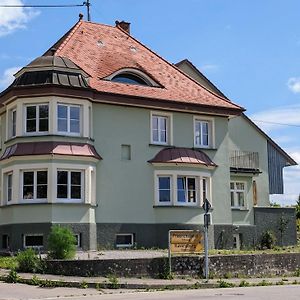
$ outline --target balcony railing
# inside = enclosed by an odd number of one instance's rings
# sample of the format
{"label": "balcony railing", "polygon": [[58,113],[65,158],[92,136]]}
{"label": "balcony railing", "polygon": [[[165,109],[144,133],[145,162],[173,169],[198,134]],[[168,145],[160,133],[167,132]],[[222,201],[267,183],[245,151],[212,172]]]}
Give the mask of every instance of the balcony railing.
{"label": "balcony railing", "polygon": [[230,168],[233,170],[245,170],[254,171],[252,170],[258,171],[259,169],[259,156],[258,152],[252,152],[235,150],[230,152]]}

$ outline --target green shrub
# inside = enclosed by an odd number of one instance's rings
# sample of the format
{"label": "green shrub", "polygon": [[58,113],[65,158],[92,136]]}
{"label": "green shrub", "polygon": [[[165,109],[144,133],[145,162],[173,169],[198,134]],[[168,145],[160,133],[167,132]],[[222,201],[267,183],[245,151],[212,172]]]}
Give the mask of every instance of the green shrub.
{"label": "green shrub", "polygon": [[42,263],[40,259],[32,248],[29,248],[24,251],[18,253],[16,258],[18,265],[17,269],[21,272],[28,272],[33,273],[38,272],[42,270]]}
{"label": "green shrub", "polygon": [[273,232],[269,230],[262,235],[261,240],[261,249],[271,249],[275,246],[276,240],[276,238]]}
{"label": "green shrub", "polygon": [[5,282],[8,283],[17,283],[19,281],[20,277],[14,269],[13,268],[7,276],[6,275]]}
{"label": "green shrub", "polygon": [[62,227],[57,225],[53,226],[52,225],[51,231],[49,235],[48,241],[49,257],[55,259],[69,259],[74,258],[75,254],[76,246],[75,247],[76,240],[72,231],[72,230],[66,227]]}

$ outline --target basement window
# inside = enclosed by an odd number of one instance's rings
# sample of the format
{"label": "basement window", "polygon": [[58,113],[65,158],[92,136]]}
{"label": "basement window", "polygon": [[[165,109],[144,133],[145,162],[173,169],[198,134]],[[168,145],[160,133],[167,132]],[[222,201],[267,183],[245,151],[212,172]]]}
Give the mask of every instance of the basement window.
{"label": "basement window", "polygon": [[43,235],[41,234],[27,234],[29,235],[24,235],[24,237],[23,244],[24,248],[42,248],[43,246]]}
{"label": "basement window", "polygon": [[133,247],[134,243],[134,235],[132,233],[126,234],[128,233],[119,233],[121,234],[116,234],[116,247],[119,248],[126,247]]}

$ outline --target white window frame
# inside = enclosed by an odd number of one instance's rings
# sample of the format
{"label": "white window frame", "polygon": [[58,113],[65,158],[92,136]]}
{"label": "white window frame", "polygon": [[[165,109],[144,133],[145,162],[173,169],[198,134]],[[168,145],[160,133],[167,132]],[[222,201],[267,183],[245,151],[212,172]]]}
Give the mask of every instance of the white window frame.
{"label": "white window frame", "polygon": [[[150,128],[151,144],[164,145],[172,145],[173,141],[173,129],[172,131],[173,125],[172,114],[169,113],[159,112],[152,111],[150,114]],[[154,117],[161,118],[165,118],[166,120],[166,141],[161,141],[160,134],[158,134],[158,141],[154,141],[153,136],[153,119]],[[158,122],[158,126],[160,127],[160,122]],[[160,128],[158,128],[158,132],[160,133]]]}
{"label": "white window frame", "polygon": [[131,238],[131,243],[129,244],[117,244],[116,242],[116,247],[119,248],[129,248],[134,246],[134,234],[132,233],[117,233],[116,235],[116,239],[117,241],[117,236],[130,236]]}
{"label": "white window frame", "polygon": [[74,234],[74,236],[76,240],[76,245],[75,243],[76,248],[83,248],[81,246],[82,238],[82,234],[80,233],[76,234]]}
{"label": "white window frame", "polygon": [[[50,115],[50,107],[49,103],[26,103],[24,106],[23,115],[24,113],[24,134],[27,135],[44,135],[49,133],[50,121],[51,116]],[[36,119],[36,130],[34,131],[27,131],[27,107],[36,107],[36,116],[35,121]],[[39,112],[39,107],[42,106],[48,106],[48,130],[46,131],[40,131],[39,124],[40,119]]]}
{"label": "white window frame", "polygon": [[[23,239],[23,248],[37,248],[35,249],[43,248],[44,246],[44,235],[39,233],[35,234],[30,234],[31,233],[27,234],[24,234]],[[43,239],[43,245],[29,246],[26,245],[26,237],[28,237],[29,236],[41,236]]]}
{"label": "white window frame", "polygon": [[[49,191],[49,170],[47,169],[22,169],[20,173],[20,178],[21,186],[20,191],[21,197],[21,201],[22,203],[39,202],[46,202],[48,201]],[[37,198],[37,172],[41,172],[39,171],[46,171],[47,173],[47,198]],[[34,174],[33,189],[34,193],[33,194],[33,198],[27,198],[29,199],[24,198],[23,192],[24,184],[24,173],[26,173],[27,172],[33,172]]]}
{"label": "white window frame", "polygon": [[[10,110],[10,137],[12,138],[16,137],[17,123],[17,111],[16,107]],[[14,114],[15,116],[15,121],[14,118]]]}
{"label": "white window frame", "polygon": [[[5,174],[6,186],[5,184],[6,188],[6,203],[9,204],[12,202],[13,198],[13,172],[9,172]],[[10,189],[9,186],[9,177],[11,177],[11,184]],[[12,191],[9,193],[9,189]],[[9,194],[10,194],[10,200],[9,198]]]}
{"label": "white window frame", "polygon": [[[194,147],[197,148],[207,148],[207,149],[216,147],[215,146],[215,142],[214,131],[215,131],[214,127],[215,127],[213,118],[197,116],[194,116],[193,121],[194,142]],[[203,123],[208,124],[208,145],[203,144],[202,125]],[[197,143],[196,128],[196,124],[199,123],[201,124],[201,128],[200,141],[201,142]]]}
{"label": "white window frame", "polygon": [[[80,169],[62,169],[58,168],[56,171],[56,175],[59,171],[67,172],[68,179],[67,186],[67,198],[58,198],[57,196],[57,192],[58,182],[56,182],[55,192],[56,194],[56,202],[74,202],[79,203],[83,202],[84,196],[85,198],[84,191],[85,182],[84,179],[85,175],[85,171]],[[76,172],[81,174],[81,197],[80,199],[74,198],[76,199],[71,198],[71,174],[72,172]]]}
{"label": "white window frame", "polygon": [[[167,206],[172,205],[172,200],[174,196],[173,195],[173,176],[169,174],[163,174],[165,175],[159,174],[156,179],[157,180],[157,184],[156,195],[157,203],[162,206],[166,205]],[[160,201],[159,198],[159,191],[160,193],[159,184],[159,178],[167,178],[165,177],[170,178],[170,201]]]}
{"label": "white window frame", "polygon": [[[212,194],[211,185],[212,177],[210,173],[208,172],[183,171],[176,171],[158,170],[154,172],[154,190],[155,198],[154,200],[155,206],[184,206],[201,207],[203,203],[203,179],[206,179],[207,197],[211,204],[212,202]],[[196,202],[178,202],[177,187],[177,177],[184,177],[195,178],[196,182]],[[171,177],[171,202],[159,202],[159,177]]]}
{"label": "white window frame", "polygon": [[[191,176],[179,175],[179,173],[176,177],[176,199],[177,203],[175,204],[180,205],[193,206],[197,205],[198,202],[201,202],[199,201],[200,193],[200,186],[201,184],[198,176]],[[185,191],[185,202],[182,202],[178,200],[178,179],[179,177],[184,178],[185,182],[185,187],[186,187],[184,191]],[[195,183],[195,201],[191,202],[188,201],[188,197],[189,189],[187,185],[188,179],[194,179]]]}
{"label": "white window frame", "polygon": [[[230,204],[232,209],[247,209],[247,202],[248,204],[247,197],[247,185],[246,181],[238,180],[230,180]],[[237,193],[239,192],[243,192],[244,196],[244,205],[242,206],[239,205],[238,200]],[[236,186],[237,183],[241,183],[244,184],[244,189],[237,189]],[[233,193],[234,201],[234,206],[231,205],[231,193]],[[232,182],[234,184],[234,188],[232,190],[231,186]]]}
{"label": "white window frame", "polygon": [[[82,131],[82,109],[81,105],[72,104],[68,103],[62,103],[58,102],[57,104],[56,117],[56,122],[57,130],[58,134],[65,135],[76,136],[80,136]],[[79,108],[79,132],[71,132],[70,129],[71,125],[70,127],[71,122],[70,113],[71,107],[74,107]],[[58,112],[59,106],[63,106],[67,107],[67,131],[60,131],[59,128],[59,121]]]}

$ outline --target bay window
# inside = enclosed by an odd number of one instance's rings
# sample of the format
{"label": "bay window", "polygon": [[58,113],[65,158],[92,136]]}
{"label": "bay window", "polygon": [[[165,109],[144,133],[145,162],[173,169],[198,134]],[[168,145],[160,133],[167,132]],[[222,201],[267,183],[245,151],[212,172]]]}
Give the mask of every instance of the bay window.
{"label": "bay window", "polygon": [[57,170],[57,198],[59,199],[80,200],[82,199],[82,193],[83,181],[82,176],[83,178],[83,172],[81,171]]}
{"label": "bay window", "polygon": [[26,122],[25,127],[26,133],[37,133],[48,132],[49,128],[49,109],[48,104],[40,104],[36,105],[27,105],[25,111],[26,111],[25,116],[26,114]]}
{"label": "bay window", "polygon": [[12,173],[8,173],[6,176],[7,192],[6,190],[7,202],[10,202],[12,199]]}
{"label": "bay window", "polygon": [[72,134],[79,135],[80,133],[80,106],[74,105],[58,104],[57,111],[57,124],[58,132]]}
{"label": "bay window", "polygon": [[23,178],[22,193],[22,197],[24,200],[31,199],[47,199],[48,181],[48,172],[43,170],[39,171],[33,170],[35,171],[23,171]]}
{"label": "bay window", "polygon": [[168,171],[158,171],[155,175],[156,182],[155,186],[156,201],[156,205],[161,206],[165,205],[170,206],[201,206],[205,199],[211,200],[210,193],[210,177],[199,174],[195,174],[189,175],[174,172],[170,175],[166,173]]}

